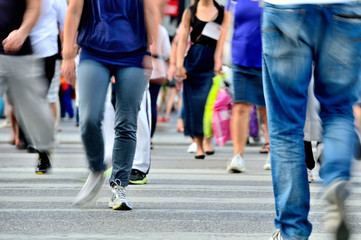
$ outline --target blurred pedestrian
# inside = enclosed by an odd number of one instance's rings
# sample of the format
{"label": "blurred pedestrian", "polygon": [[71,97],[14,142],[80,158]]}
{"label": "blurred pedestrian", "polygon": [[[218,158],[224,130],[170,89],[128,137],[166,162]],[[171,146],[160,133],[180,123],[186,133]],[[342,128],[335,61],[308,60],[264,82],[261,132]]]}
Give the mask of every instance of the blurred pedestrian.
{"label": "blurred pedestrian", "polygon": [[46,101],[47,86],[40,59],[33,55],[33,50],[29,35],[37,20],[40,12],[40,0],[2,0],[0,6],[0,88],[7,87],[10,100],[14,109],[15,116],[21,128],[23,129],[28,141],[39,153],[38,164],[35,171],[38,174],[48,173],[52,167],[51,158],[51,150],[53,146],[53,128],[51,112]]}
{"label": "blurred pedestrian", "polygon": [[312,74],[314,74],[314,93],[320,104],[320,117],[322,121],[323,135],[323,159],[320,171],[325,189],[323,196],[327,203],[327,212],[325,220],[325,227],[335,235],[334,239],[349,239],[350,231],[345,215],[345,201],[349,193],[348,187],[350,179],[353,141],[355,134],[352,107],[360,96],[360,77],[361,47],[359,39],[361,39],[361,1],[337,0],[266,0],[263,18],[262,34],[263,54],[263,76],[266,104],[268,116],[271,150],[271,160],[276,212],[275,225],[277,230],[270,239],[308,239],[312,230],[312,225],[308,219],[310,204],[310,194],[303,141],[307,102],[307,90]]}
{"label": "blurred pedestrian", "polygon": [[[215,0],[196,0],[192,6],[187,8],[183,14],[177,50],[176,73],[176,77],[183,78],[183,102],[185,109],[185,118],[184,135],[194,138],[197,145],[196,159],[205,159],[205,154],[210,155],[215,153],[211,143],[211,138],[204,139],[203,128],[203,119],[206,101],[210,90],[213,83],[212,79],[214,76],[214,58],[219,37],[221,32],[224,28],[222,26],[224,14],[224,8],[218,4]],[[187,57],[184,57],[187,44],[187,39],[190,34],[191,46],[187,53]]]}
{"label": "blurred pedestrian", "polygon": [[64,76],[73,86],[75,79],[74,73],[75,65],[74,59],[77,51],[76,36],[78,31],[77,42],[82,49],[78,71],[79,111],[81,135],[91,172],[84,186],[73,203],[85,206],[95,200],[104,182],[104,171],[106,167],[104,163],[104,146],[101,128],[103,117],[105,99],[111,76],[115,77],[116,104],[115,109],[115,137],[112,163],[113,169],[109,181],[111,187],[112,197],[109,203],[109,208],[129,210],[133,207],[126,194],[125,188],[129,183],[129,177],[132,166],[136,144],[137,121],[138,113],[147,82],[144,74],[143,67],[149,67],[150,55],[147,49],[152,40],[151,36],[156,36],[158,21],[153,19],[158,15],[150,0],[110,0],[102,1],[102,4],[89,0],[70,0],[65,22],[62,72]]}
{"label": "blurred pedestrian", "polygon": [[[261,52],[262,48],[261,37],[261,20],[262,8],[259,7],[258,1],[244,0],[233,1],[229,0],[227,6],[226,14],[234,14],[234,22],[232,44],[232,49],[234,100],[232,111],[231,128],[234,156],[229,162],[227,167],[227,171],[232,172],[241,172],[245,171],[244,151],[248,137],[248,132],[249,118],[251,111],[252,104],[258,105],[263,120],[267,123],[267,117],[263,92],[262,75],[262,56]],[[221,71],[222,54],[216,55],[216,63],[215,67],[216,71]],[[270,169],[270,165],[267,161],[264,166],[265,171]],[[225,36],[220,37],[222,42],[225,38]],[[266,124],[265,131],[268,132],[268,127]],[[226,20],[230,19],[227,15]],[[222,32],[225,35],[226,31]],[[232,12],[230,8],[234,9]]]}

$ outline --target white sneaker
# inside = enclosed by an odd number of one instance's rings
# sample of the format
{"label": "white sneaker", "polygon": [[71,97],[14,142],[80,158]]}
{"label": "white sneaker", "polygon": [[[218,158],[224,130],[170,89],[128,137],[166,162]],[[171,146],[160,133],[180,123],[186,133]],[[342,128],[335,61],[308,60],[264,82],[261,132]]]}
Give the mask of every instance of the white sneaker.
{"label": "white sneaker", "polygon": [[270,155],[270,151],[267,155],[266,161],[264,166],[263,167],[264,170],[271,170]]}
{"label": "white sneaker", "polygon": [[246,168],[245,167],[245,163],[243,159],[240,154],[236,154],[228,163],[227,170],[229,172],[239,173],[240,172],[244,172]]}
{"label": "white sneaker", "polygon": [[346,220],[345,211],[345,202],[350,193],[348,187],[349,189],[349,182],[344,180],[340,180],[331,184],[324,193],[322,197],[327,203],[326,208],[326,212],[324,222],[325,226],[325,230],[334,234],[336,240],[345,239],[349,239],[350,229]]}
{"label": "white sneaker", "polygon": [[111,189],[112,195],[111,199],[109,202],[109,207],[113,209],[114,210],[130,210],[132,209],[132,205],[130,201],[128,199],[126,195],[125,187],[121,186],[121,182],[118,179],[113,182],[114,184]]}
{"label": "white sneaker", "polygon": [[282,235],[281,237],[281,233],[279,229],[277,229],[272,235],[272,237],[268,240],[283,240]]}
{"label": "white sneaker", "polygon": [[307,168],[308,178],[309,183],[315,182],[314,181],[313,171],[308,169]]}
{"label": "white sneaker", "polygon": [[194,141],[193,143],[189,145],[187,152],[190,153],[196,153],[197,151],[197,145]]}
{"label": "white sneaker", "polygon": [[90,173],[83,187],[77,196],[73,203],[75,205],[86,207],[91,205],[95,203],[97,197],[104,183],[104,179],[105,179],[104,175],[104,171],[100,171],[96,172],[90,172]]}

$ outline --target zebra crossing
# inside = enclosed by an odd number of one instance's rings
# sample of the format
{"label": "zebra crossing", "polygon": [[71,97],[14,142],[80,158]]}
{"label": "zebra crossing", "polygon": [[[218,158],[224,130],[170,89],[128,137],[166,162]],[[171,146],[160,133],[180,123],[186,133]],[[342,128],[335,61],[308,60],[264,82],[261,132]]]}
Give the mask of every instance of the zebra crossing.
{"label": "zebra crossing", "polygon": [[[87,209],[78,208],[72,205],[74,198],[83,185],[88,173],[84,153],[80,143],[62,144],[56,148],[54,153],[55,159],[53,173],[48,175],[34,175],[36,155],[18,151],[3,142],[0,145],[1,160],[0,165],[0,239],[176,239],[192,239],[208,240],[213,239],[268,240],[274,229],[273,220],[275,216],[271,172],[262,169],[266,156],[258,153],[260,146],[247,146],[245,155],[247,171],[241,174],[230,174],[226,172],[227,160],[232,156],[232,149],[229,144],[222,148],[216,148],[215,156],[207,156],[205,160],[195,160],[192,154],[186,153],[186,144],[156,144],[152,153],[152,165],[146,185],[130,185],[127,189],[128,196],[134,207],[132,211],[114,211],[108,208],[110,193],[109,187],[105,184],[96,205]],[[353,240],[361,240],[361,162],[356,162],[352,180],[353,188],[347,204],[347,210],[353,233]],[[312,240],[328,240],[333,238],[323,230],[322,222],[325,204],[319,199],[322,188],[320,177],[316,174],[316,182],[310,185],[311,203],[310,220],[313,224]]]}

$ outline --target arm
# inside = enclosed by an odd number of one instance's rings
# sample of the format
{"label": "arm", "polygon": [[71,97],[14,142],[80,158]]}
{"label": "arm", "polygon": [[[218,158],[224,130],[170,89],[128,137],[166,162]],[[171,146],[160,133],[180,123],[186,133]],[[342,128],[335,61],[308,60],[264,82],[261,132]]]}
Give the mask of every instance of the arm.
{"label": "arm", "polygon": [[224,14],[224,16],[221,27],[221,31],[220,38],[218,39],[214,57],[214,70],[215,74],[219,74],[221,72],[222,68],[222,67],[223,47],[225,42],[226,36],[227,38],[227,33],[229,25],[230,16],[231,12],[229,11],[225,11]]}
{"label": "arm", "polygon": [[24,14],[22,23],[19,29],[15,30],[10,33],[6,39],[4,39],[2,43],[4,48],[5,52],[18,52],[21,48],[26,39],[30,33],[36,22],[40,13],[40,10],[41,4],[40,0],[26,0],[26,9]]}
{"label": "arm", "polygon": [[176,76],[180,78],[186,79],[187,78],[186,74],[186,70],[184,67],[184,57],[186,49],[187,41],[188,36],[190,31],[190,25],[191,19],[190,10],[186,9],[183,15],[180,27],[180,30],[178,43],[176,55]]}
{"label": "arm", "polygon": [[176,70],[176,62],[177,46],[176,39],[173,39],[172,43],[171,48],[169,59],[169,66],[167,74],[167,77],[169,81],[172,81],[173,78]]}
{"label": "arm", "polygon": [[61,74],[69,81],[72,86],[75,86],[75,64],[74,59],[77,53],[77,48],[76,41],[77,31],[79,24],[81,16],[84,3],[84,0],[70,0],[69,6],[67,12],[64,25],[63,49],[62,54],[63,58],[61,70]]}
{"label": "arm", "polygon": [[149,45],[157,46],[158,31],[158,27],[161,22],[161,16],[158,6],[159,8],[161,0],[143,0],[144,6],[145,16],[145,20],[147,32],[148,41]]}

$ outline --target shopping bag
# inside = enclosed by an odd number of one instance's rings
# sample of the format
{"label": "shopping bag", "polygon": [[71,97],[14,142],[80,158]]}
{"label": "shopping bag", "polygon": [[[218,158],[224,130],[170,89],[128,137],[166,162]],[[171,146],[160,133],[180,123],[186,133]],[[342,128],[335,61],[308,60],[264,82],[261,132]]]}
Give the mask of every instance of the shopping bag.
{"label": "shopping bag", "polygon": [[259,136],[258,132],[259,128],[258,123],[257,109],[256,105],[253,105],[252,107],[250,119],[250,126],[249,135],[252,137],[257,137]]}
{"label": "shopping bag", "polygon": [[232,111],[232,99],[227,92],[227,91],[223,86],[218,92],[217,98],[216,99],[214,105],[212,120],[212,126],[214,135],[216,142],[219,146],[223,146],[226,142],[231,140],[230,123]]}
{"label": "shopping bag", "polygon": [[204,115],[203,120],[203,129],[204,137],[208,138],[213,136],[212,123],[212,117],[213,113],[214,103],[217,97],[220,87],[223,86],[224,82],[225,75],[223,74],[217,74],[213,79],[213,84],[208,95],[205,107]]}

